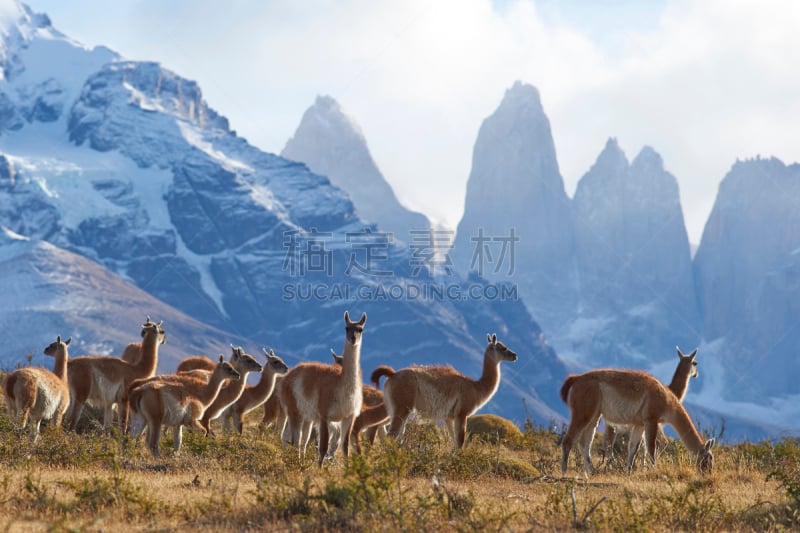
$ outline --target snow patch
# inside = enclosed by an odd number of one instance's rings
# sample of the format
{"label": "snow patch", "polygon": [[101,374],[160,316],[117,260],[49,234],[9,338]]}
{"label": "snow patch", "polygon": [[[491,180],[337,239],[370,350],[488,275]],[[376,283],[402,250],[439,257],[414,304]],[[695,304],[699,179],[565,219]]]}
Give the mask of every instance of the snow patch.
{"label": "snow patch", "polygon": [[698,357],[701,362],[704,379],[702,388],[691,390],[691,403],[710,409],[731,417],[761,425],[767,424],[795,431],[800,430],[800,394],[769,397],[763,404],[727,400],[723,397],[724,385],[727,378],[727,368],[723,357],[728,351],[727,341],[724,337],[701,345],[698,350]]}
{"label": "snow patch", "polygon": [[197,254],[188,249],[183,240],[178,232],[176,232],[177,239],[176,240],[177,256],[182,258],[199,273],[200,277],[201,286],[204,292],[212,301],[216,306],[222,316],[227,317],[223,303],[223,294],[214,280],[210,267],[213,256]]}
{"label": "snow patch", "polygon": [[3,240],[20,241],[29,241],[30,239],[11,230],[4,226],[0,225],[0,232],[2,232]]}
{"label": "snow patch", "polygon": [[[205,153],[218,162],[225,168],[230,171],[243,170],[247,172],[253,172],[253,168],[238,160],[233,158],[218,150],[214,146],[206,137],[203,131],[195,125],[183,120],[176,120],[177,124],[183,137],[187,143]],[[167,111],[162,112],[167,113]]]}

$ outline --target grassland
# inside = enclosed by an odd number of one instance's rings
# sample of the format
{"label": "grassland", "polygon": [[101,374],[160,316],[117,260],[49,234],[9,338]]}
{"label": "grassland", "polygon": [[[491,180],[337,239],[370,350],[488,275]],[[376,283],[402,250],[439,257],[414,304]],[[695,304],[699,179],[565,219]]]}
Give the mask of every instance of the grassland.
{"label": "grassland", "polygon": [[670,443],[655,468],[640,468],[628,476],[615,464],[604,466],[590,479],[581,474],[577,455],[573,456],[568,478],[560,474],[559,434],[528,426],[520,436],[482,440],[475,437],[464,451],[453,452],[442,429],[430,426],[413,427],[403,447],[385,440],[362,456],[341,457],[318,469],[311,453],[301,461],[295,449],[282,448],[275,433],[255,427],[256,416],[250,419],[243,437],[219,434],[215,440],[189,433],[178,456],[171,454],[169,438],[164,440],[164,458],[154,462],[142,443],[86,423],[77,434],[47,427],[37,443],[28,442],[0,406],[0,530],[7,531],[261,531],[545,531],[549,530],[756,531],[800,529],[800,442],[791,439],[773,443],[724,445],[717,448],[714,474],[700,477],[682,444]]}

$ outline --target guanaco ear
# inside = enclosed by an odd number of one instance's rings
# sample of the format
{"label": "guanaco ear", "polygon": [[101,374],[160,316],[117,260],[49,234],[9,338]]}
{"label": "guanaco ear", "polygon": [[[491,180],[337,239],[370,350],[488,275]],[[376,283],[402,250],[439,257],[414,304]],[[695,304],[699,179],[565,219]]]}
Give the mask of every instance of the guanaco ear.
{"label": "guanaco ear", "polygon": [[61,343],[61,341],[62,343],[61,338],[59,334],[57,337],[57,343]]}
{"label": "guanaco ear", "polygon": [[497,336],[496,334],[492,334],[491,342],[494,344],[498,343],[497,342]]}
{"label": "guanaco ear", "polygon": [[71,337],[69,337],[64,343],[65,345],[69,345],[71,342]]}
{"label": "guanaco ear", "polygon": [[704,450],[708,452],[709,451],[714,447],[715,443],[715,438],[711,438],[706,441],[704,445]]}
{"label": "guanaco ear", "polygon": [[272,356],[274,356],[271,349],[269,352],[265,347],[262,347],[262,350],[264,354],[267,358],[268,359]]}
{"label": "guanaco ear", "polygon": [[330,347],[330,352],[333,357],[335,358],[339,357],[338,356],[332,347],[331,349]]}
{"label": "guanaco ear", "polygon": [[346,324],[350,324],[351,322],[350,318],[349,313],[350,312],[346,311],[344,313],[344,319],[346,323]]}
{"label": "guanaco ear", "polygon": [[365,323],[367,319],[367,316],[365,312],[363,312],[361,317],[358,323],[363,326]]}
{"label": "guanaco ear", "polygon": [[487,342],[491,344],[492,342],[491,334],[488,334],[487,332]]}
{"label": "guanaco ear", "polygon": [[688,357],[692,358],[693,360],[696,357],[698,349],[696,348]]}
{"label": "guanaco ear", "polygon": [[223,363],[224,359],[224,357],[221,353],[219,356],[219,362],[220,364]]}
{"label": "guanaco ear", "polygon": [[677,353],[680,358],[684,357],[684,355],[678,346],[676,344],[676,349]]}

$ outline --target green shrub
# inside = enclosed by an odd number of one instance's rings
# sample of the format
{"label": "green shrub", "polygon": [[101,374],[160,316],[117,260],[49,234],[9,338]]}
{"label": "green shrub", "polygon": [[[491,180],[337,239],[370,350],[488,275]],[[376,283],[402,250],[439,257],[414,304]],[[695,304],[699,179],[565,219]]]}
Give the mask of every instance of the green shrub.
{"label": "green shrub", "polygon": [[515,449],[521,447],[523,440],[523,434],[515,424],[509,420],[499,416],[491,414],[482,414],[469,417],[467,421],[467,432],[470,441],[479,440],[482,442],[492,444],[504,444]]}

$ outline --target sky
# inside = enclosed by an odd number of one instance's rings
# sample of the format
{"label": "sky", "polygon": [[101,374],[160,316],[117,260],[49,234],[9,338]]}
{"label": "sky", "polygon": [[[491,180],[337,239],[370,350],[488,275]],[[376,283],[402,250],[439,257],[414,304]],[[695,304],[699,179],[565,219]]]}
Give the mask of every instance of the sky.
{"label": "sky", "polygon": [[690,242],[698,244],[721,180],[737,159],[774,156],[788,163],[800,161],[800,70],[795,62],[800,45],[800,2],[789,0],[742,1],[738,0],[397,0],[232,0],[228,2],[205,0],[29,0],[32,10],[47,13],[57,29],[87,46],[106,45],[132,60],[154,60],[184,77],[197,80],[209,105],[230,119],[231,127],[257,147],[279,154],[317,94],[332,95],[362,129],[377,164],[404,205],[424,213],[440,225],[455,229],[462,213],[473,148],[481,122],[497,108],[506,89],[518,80],[537,86],[552,129],[561,173],[570,197],[610,137],[615,137],[631,161],[646,144],[661,154],[666,169],[677,178]]}

